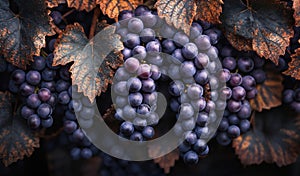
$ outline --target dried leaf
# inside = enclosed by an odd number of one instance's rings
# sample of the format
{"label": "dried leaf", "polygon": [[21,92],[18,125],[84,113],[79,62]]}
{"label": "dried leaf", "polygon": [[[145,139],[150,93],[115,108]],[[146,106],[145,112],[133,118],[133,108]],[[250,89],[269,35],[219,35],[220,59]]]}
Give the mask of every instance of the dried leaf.
{"label": "dried leaf", "polygon": [[86,10],[88,12],[95,8],[97,4],[96,1],[98,0],[67,0],[68,6],[68,7],[72,8],[76,8],[74,9],[81,11]]}
{"label": "dried leaf", "polygon": [[181,29],[188,34],[189,34],[190,24],[192,23],[193,19],[196,14],[197,7],[195,1],[193,0],[158,0],[155,5],[157,9],[158,14],[161,18],[165,18],[166,22],[170,25],[174,25],[175,28],[180,29]]}
{"label": "dried leaf", "polygon": [[126,10],[133,10],[139,5],[143,4],[143,0],[98,0],[97,2],[100,6],[100,8],[102,11],[104,15],[108,15],[109,18],[114,18],[112,19],[118,20],[118,16],[121,11]]}
{"label": "dried leaf", "polygon": [[56,7],[60,4],[62,4],[66,2],[65,0],[47,0],[45,1],[47,5],[47,7],[51,8]]}
{"label": "dried leaf", "polygon": [[197,10],[195,18],[200,20],[209,22],[214,24],[219,23],[220,23],[219,17],[222,12],[222,7],[223,1],[221,0],[196,0]]}
{"label": "dried leaf", "polygon": [[0,150],[0,158],[6,167],[7,166],[14,162],[18,160],[22,160],[25,156],[29,157],[33,153],[34,149],[39,147],[39,138],[34,135],[27,125],[25,121],[20,116],[12,114],[13,110],[12,106],[12,102],[14,97],[8,92],[0,92]]}
{"label": "dried leaf", "polygon": [[[176,149],[171,152],[161,157],[157,158],[154,159],[154,162],[158,164],[164,171],[166,174],[170,173],[170,168],[174,166],[175,165],[175,161],[179,159],[179,153],[178,149]],[[160,148],[155,148],[150,146],[148,150],[149,157],[158,156],[160,152]]]}
{"label": "dried leaf", "polygon": [[[12,1],[4,0],[0,0],[0,52],[3,54],[7,61],[18,67],[25,69],[27,64],[33,60],[33,55],[39,55],[41,47],[45,47],[45,36],[54,34],[49,23],[50,23],[50,17],[48,16],[49,12],[46,8],[45,1],[37,0],[29,0],[25,3],[21,0],[17,0],[13,1],[16,7],[14,10],[10,9],[10,4]],[[13,13],[16,9],[20,9],[18,14]]]}
{"label": "dried leaf", "polygon": [[298,80],[300,80],[300,48],[296,49],[296,53],[291,56],[292,60],[288,65],[289,65],[288,71],[287,69],[285,72],[282,72],[286,75],[289,75],[297,79]]}
{"label": "dried leaf", "polygon": [[243,37],[236,35],[232,34],[234,33],[228,32],[224,34],[226,35],[226,37],[229,41],[231,45],[235,48],[240,51],[244,50],[245,51],[249,51],[253,50],[252,45],[252,41],[248,39],[246,39]]}
{"label": "dried leaf", "polygon": [[295,20],[295,24],[298,28],[300,25],[300,0],[294,0],[293,3],[294,15],[293,15]]}
{"label": "dried leaf", "polygon": [[[264,57],[271,60],[276,64],[278,64],[278,59],[280,55],[284,55],[286,47],[289,45],[289,40],[293,35],[294,32],[292,27],[294,22],[292,16],[292,11],[288,9],[285,3],[282,3],[277,0],[259,0],[261,1],[251,0],[242,1],[236,0],[227,0],[223,8],[223,13],[221,17],[221,20],[225,27],[226,32],[229,32],[244,38],[252,42],[252,46],[253,50],[257,52],[259,56]],[[229,41],[233,39],[228,38]],[[235,41],[230,43],[236,43]]]}
{"label": "dried leaf", "polygon": [[288,112],[283,106],[275,108],[268,111],[264,111],[260,113],[257,112],[252,118],[254,118],[253,129],[250,131],[237,138],[233,142],[233,146],[237,155],[238,155],[243,165],[259,164],[264,161],[268,163],[275,163],[279,166],[282,166],[290,164],[296,161],[300,152],[300,118],[299,114]]}
{"label": "dried leaf", "polygon": [[281,105],[283,87],[284,87],[282,83],[283,79],[282,75],[273,67],[271,65],[267,65],[265,69],[266,75],[266,79],[264,83],[260,84],[256,87],[258,91],[257,96],[253,99],[250,102],[252,109],[260,112],[264,109],[270,109]]}
{"label": "dried leaf", "polygon": [[117,120],[114,116],[116,112],[114,106],[110,107],[112,108],[107,109],[106,113],[104,114],[102,118],[104,119],[105,123],[109,125],[110,129],[116,133],[118,133],[119,129],[120,121]]}
{"label": "dried leaf", "polygon": [[123,49],[123,45],[118,35],[114,34],[115,27],[109,26],[105,28],[92,39],[89,41],[85,35],[82,27],[77,23],[74,25],[67,26],[66,30],[58,37],[58,43],[56,44],[56,48],[54,52],[54,61],[53,65],[64,65],[70,62],[74,62],[70,69],[72,76],[72,84],[78,86],[78,92],[83,92],[83,94],[89,98],[91,102],[93,101],[96,96],[101,94],[101,92],[105,92],[108,84],[112,82],[114,71],[118,66],[122,64],[123,60],[117,52]]}

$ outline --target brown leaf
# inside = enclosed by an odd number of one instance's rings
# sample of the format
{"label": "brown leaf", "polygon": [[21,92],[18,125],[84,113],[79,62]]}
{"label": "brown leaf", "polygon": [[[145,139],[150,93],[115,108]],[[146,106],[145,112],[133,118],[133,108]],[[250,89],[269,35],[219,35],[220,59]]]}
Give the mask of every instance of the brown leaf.
{"label": "brown leaf", "polygon": [[97,4],[97,2],[96,4],[97,0],[67,0],[68,6],[68,7],[72,8],[76,8],[74,9],[81,11],[86,10],[88,12],[95,8]]}
{"label": "brown leaf", "polygon": [[[0,0],[0,30],[0,53],[3,54],[7,61],[18,67],[25,69],[28,64],[33,60],[33,55],[40,55],[40,49],[45,46],[45,35],[54,35],[54,31],[52,31],[50,24],[51,18],[50,20],[49,12],[46,8],[46,4],[45,1],[37,0],[29,0],[25,3],[21,0],[10,1],[6,0]],[[18,13],[13,12],[17,9],[19,9]]]}
{"label": "brown leaf", "polygon": [[225,35],[231,45],[235,48],[240,51],[249,51],[253,50],[252,45],[252,41],[243,37],[236,35],[235,36],[232,32],[229,32],[225,33]]}
{"label": "brown leaf", "polygon": [[258,112],[251,118],[254,118],[253,129],[233,140],[233,146],[237,155],[238,155],[243,165],[259,164],[263,162],[271,163],[275,163],[279,166],[284,166],[295,162],[298,157],[300,153],[300,115],[288,111],[283,106],[276,108],[272,109],[269,111]]}
{"label": "brown leaf", "polygon": [[[236,0],[227,0],[223,8],[223,12],[221,16],[221,20],[225,27],[226,32],[229,32],[235,35],[240,36],[232,39],[240,39],[240,37],[244,38],[250,41],[252,46],[253,50],[257,52],[259,56],[264,57],[271,60],[276,64],[278,64],[278,60],[280,55],[284,55],[286,47],[289,45],[289,39],[294,35],[293,26],[294,22],[292,16],[292,11],[286,5],[286,3],[282,3],[277,0],[259,0],[261,1],[251,0],[242,1]],[[227,39],[231,41],[232,37]],[[230,43],[237,43],[236,41]]]}
{"label": "brown leaf", "polygon": [[294,15],[293,15],[295,20],[295,24],[298,28],[300,25],[300,0],[293,0],[293,3]]}
{"label": "brown leaf", "polygon": [[260,112],[264,109],[270,109],[281,105],[283,103],[281,102],[282,98],[283,84],[282,85],[283,78],[281,74],[273,67],[271,65],[267,65],[265,69],[266,75],[266,79],[263,83],[256,86],[258,92],[256,97],[255,98],[250,100],[250,102],[252,109]]}
{"label": "brown leaf", "polygon": [[113,132],[118,133],[119,129],[120,121],[117,120],[114,116],[116,112],[114,107],[112,104],[112,107],[108,109],[107,110],[105,114],[104,114],[102,118],[103,118],[106,124],[108,124],[108,125],[112,131],[115,131]]}
{"label": "brown leaf", "polygon": [[47,5],[47,7],[52,8],[56,7],[60,4],[62,4],[66,2],[65,0],[47,0],[45,1]]}
{"label": "brown leaf", "polygon": [[25,121],[20,116],[11,114],[13,113],[12,103],[14,98],[9,92],[0,92],[0,113],[1,111],[0,118],[0,158],[6,167],[7,166],[14,162],[18,160],[22,160],[25,156],[29,157],[33,153],[34,149],[39,147],[39,138],[35,135],[32,132],[28,127]]}
{"label": "brown leaf", "polygon": [[288,70],[284,71],[283,74],[292,76],[293,77],[297,79],[298,80],[300,80],[300,48],[299,48],[295,51],[296,53],[291,56],[292,60],[288,65],[289,65],[289,66]]}
{"label": "brown leaf", "polygon": [[54,53],[54,61],[53,65],[64,65],[70,62],[74,62],[70,69],[72,76],[72,84],[78,86],[78,92],[83,92],[83,94],[89,98],[92,103],[95,97],[106,91],[108,84],[112,82],[114,71],[117,67],[123,63],[123,59],[118,52],[123,49],[123,45],[121,41],[119,36],[114,33],[116,27],[112,26],[106,27],[92,39],[89,41],[85,35],[82,27],[77,23],[74,25],[67,26],[66,30],[58,37],[58,41]]}
{"label": "brown leaf", "polygon": [[[165,173],[167,174],[170,173],[170,168],[174,166],[175,165],[175,161],[179,159],[179,153],[178,149],[176,149],[171,152],[161,157],[157,158],[154,159],[154,162],[158,164],[161,168],[163,168]],[[160,148],[155,148],[150,146],[148,150],[149,157],[158,156],[160,152]]]}
{"label": "brown leaf", "polygon": [[143,4],[143,0],[97,0],[97,2],[100,6],[100,8],[102,11],[104,15],[108,15],[109,18],[112,18],[116,20],[116,21],[118,20],[118,16],[121,11],[126,10],[133,10],[139,5]]}
{"label": "brown leaf", "polygon": [[99,174],[100,169],[102,161],[100,157],[101,156],[97,156],[90,158],[91,159],[84,160],[82,164],[80,169],[81,173],[80,175],[83,176],[98,176]]}
{"label": "brown leaf", "polygon": [[157,7],[158,16],[165,19],[168,24],[173,26],[178,29],[182,29],[185,33],[189,34],[190,26],[191,22],[192,23],[193,19],[196,14],[197,6],[194,0],[158,0],[155,5],[156,9]]}
{"label": "brown leaf", "polygon": [[222,12],[222,7],[223,1],[221,0],[196,0],[197,10],[195,18],[200,20],[209,22],[214,24],[219,23],[220,23],[219,17]]}

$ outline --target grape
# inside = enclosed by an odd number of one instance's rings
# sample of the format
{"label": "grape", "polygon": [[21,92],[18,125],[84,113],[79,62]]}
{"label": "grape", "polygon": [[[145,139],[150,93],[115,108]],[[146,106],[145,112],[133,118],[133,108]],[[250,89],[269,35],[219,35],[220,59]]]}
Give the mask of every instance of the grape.
{"label": "grape", "polygon": [[231,76],[230,81],[229,79],[229,84],[233,87],[235,87],[241,85],[243,81],[243,79],[241,75],[237,73],[233,73]]}
{"label": "grape", "polygon": [[39,119],[38,115],[34,114],[29,116],[27,121],[28,125],[31,129],[36,129],[40,126],[41,122],[40,117]]}
{"label": "grape", "polygon": [[220,81],[225,83],[229,81],[231,77],[231,74],[229,70],[227,69],[220,69],[222,70],[218,73],[219,75]]}
{"label": "grape", "polygon": [[81,129],[77,129],[73,132],[72,136],[73,138],[76,142],[79,142],[83,140],[85,136]]}
{"label": "grape", "polygon": [[92,155],[93,155],[91,150],[87,148],[84,148],[82,149],[80,154],[83,159],[88,159],[92,157]]}
{"label": "grape", "polygon": [[8,88],[10,92],[14,93],[18,93],[19,91],[19,87],[20,89],[19,85],[16,84],[13,80],[9,80],[9,83]]}
{"label": "grape", "polygon": [[247,95],[246,95],[248,99],[252,99],[255,98],[256,94],[257,96],[257,89],[253,89],[249,91],[247,91]]}
{"label": "grape", "polygon": [[76,116],[73,111],[72,113],[70,110],[66,110],[68,111],[65,111],[65,119],[69,120],[76,121]]}
{"label": "grape", "polygon": [[143,96],[143,103],[147,104],[151,106],[155,104],[157,100],[157,93],[155,92],[151,92],[153,93],[144,93]]}
{"label": "grape", "polygon": [[298,113],[300,113],[300,102],[297,102],[295,101],[290,104],[290,105],[292,108],[294,110]]}
{"label": "grape", "polygon": [[192,145],[196,143],[197,141],[197,135],[194,133],[189,131],[189,132],[186,133],[184,138],[186,143],[190,145]]}
{"label": "grape", "polygon": [[140,40],[139,35],[131,33],[128,33],[125,37],[124,41],[124,45],[129,48],[132,49],[138,45],[140,45]]}
{"label": "grape", "polygon": [[191,104],[195,110],[200,111],[204,110],[206,106],[206,101],[202,96],[201,98],[194,100],[191,101]]}
{"label": "grape", "polygon": [[71,134],[69,133],[73,133],[77,128],[77,125],[74,121],[66,120],[64,123],[64,130],[65,132]]}
{"label": "grape", "polygon": [[242,85],[246,91],[252,91],[250,90],[255,89],[256,84],[255,80],[252,76],[246,75],[248,76],[244,76],[242,80]]}
{"label": "grape", "polygon": [[142,105],[139,105],[136,112],[139,114],[144,115],[148,115],[149,114],[151,109],[149,105],[145,104],[140,104]]}
{"label": "grape", "polygon": [[48,101],[51,97],[51,93],[49,89],[45,88],[41,88],[38,92],[38,96],[40,100],[44,102]]}
{"label": "grape", "polygon": [[[122,38],[122,39],[126,38],[126,36],[129,32],[127,28],[128,27],[124,28],[121,28],[117,29],[116,33],[120,35]],[[128,20],[125,21],[128,23]]]}
{"label": "grape", "polygon": [[131,73],[135,73],[139,68],[140,65],[138,60],[136,58],[132,57],[128,58],[124,63],[124,68],[125,68],[127,72]]}
{"label": "grape", "polygon": [[239,124],[240,130],[243,134],[244,133],[247,132],[250,128],[250,122],[247,120],[241,120]]}
{"label": "grape", "polygon": [[170,101],[170,107],[173,112],[178,112],[178,110],[180,105],[178,101],[176,99],[172,98]]}
{"label": "grape", "polygon": [[43,70],[46,66],[46,61],[44,57],[40,56],[34,56],[34,61],[31,66],[32,66],[33,69],[39,71]]}
{"label": "grape", "polygon": [[128,22],[128,27],[129,31],[133,32],[134,33],[140,33],[144,27],[144,25],[142,21],[143,20],[141,20],[137,18],[131,18]]}
{"label": "grape", "polygon": [[198,55],[198,50],[197,46],[193,43],[188,43],[184,45],[182,49],[182,53],[185,58],[190,60],[194,58]]}
{"label": "grape", "polygon": [[71,98],[70,97],[67,91],[63,91],[59,93],[58,97],[58,101],[60,104],[64,104],[65,105],[69,103]]}
{"label": "grape", "polygon": [[57,25],[60,23],[61,23],[62,19],[62,16],[60,12],[58,11],[52,11],[50,14],[50,15],[52,18],[54,23]]}
{"label": "grape", "polygon": [[58,93],[62,92],[63,91],[67,91],[70,86],[72,86],[69,84],[71,83],[63,80],[58,80],[56,83],[55,88]]}
{"label": "grape", "polygon": [[209,57],[205,54],[203,53],[199,53],[196,57],[194,61],[195,66],[199,69],[203,69],[204,68],[208,65],[209,61]]}
{"label": "grape", "polygon": [[220,34],[221,35],[219,30],[215,29],[208,29],[207,31],[206,29],[204,33],[208,36],[209,36],[211,44],[215,44],[213,45],[217,44],[220,38]]}
{"label": "grape", "polygon": [[193,84],[189,86],[187,90],[187,95],[188,95],[190,99],[199,99],[203,94],[203,88],[199,85],[197,84]]}
{"label": "grape", "polygon": [[28,96],[34,93],[35,88],[31,85],[26,82],[25,82],[21,84],[20,89],[20,94],[23,96]]}
{"label": "grape", "polygon": [[53,81],[56,75],[56,71],[48,68],[47,68],[43,70],[42,73],[42,79],[45,81]]}
{"label": "grape", "polygon": [[70,152],[71,158],[72,156],[72,159],[76,160],[80,159],[81,154],[80,156],[81,152],[80,148],[75,147],[77,148],[72,148]]}
{"label": "grape", "polygon": [[26,75],[24,71],[19,69],[18,69],[14,71],[13,72],[11,75],[11,80],[13,80],[15,84],[22,84],[25,80],[25,75]]}
{"label": "grape", "polygon": [[235,125],[232,125],[228,127],[228,131],[227,132],[229,137],[234,138],[238,137],[240,135],[240,131],[239,127]]}
{"label": "grape", "polygon": [[172,81],[169,86],[169,93],[173,96],[180,96],[182,93],[184,89],[184,84],[180,81]]}
{"label": "grape", "polygon": [[153,29],[149,28],[146,28],[142,30],[140,34],[140,40],[145,43],[147,43],[151,41],[154,41],[155,39],[155,31]]}
{"label": "grape", "polygon": [[155,89],[155,84],[153,79],[149,78],[145,80],[142,80],[142,91],[148,93],[152,93]]}
{"label": "grape", "polygon": [[143,5],[139,5],[135,10],[134,12],[135,16],[140,16],[145,12],[151,11],[150,10],[147,6]]}
{"label": "grape", "polygon": [[48,128],[52,126],[53,124],[53,118],[51,116],[47,119],[43,119],[41,120],[41,124],[44,128]]}
{"label": "grape", "polygon": [[113,88],[115,93],[122,96],[127,96],[128,94],[127,86],[127,82],[125,81],[121,81],[117,83],[116,83]]}
{"label": "grape", "polygon": [[151,65],[151,73],[152,73],[151,77],[153,80],[157,80],[161,77],[161,73],[159,69],[156,65]]}
{"label": "grape", "polygon": [[155,26],[156,22],[157,24],[157,19],[156,15],[153,15],[150,11],[146,11],[142,13],[142,17],[141,15],[140,17],[144,23],[144,26],[147,27],[151,27]]}
{"label": "grape", "polygon": [[222,61],[222,63],[223,67],[224,67],[232,71],[236,68],[237,62],[236,64],[236,59],[232,57],[225,57]]}
{"label": "grape", "polygon": [[123,54],[124,60],[125,60],[132,56],[131,54],[132,50],[128,48],[125,47],[122,51],[122,56]]}
{"label": "grape", "polygon": [[234,87],[232,90],[232,98],[238,101],[243,100],[244,100],[246,96],[246,92],[244,88],[240,86],[236,86],[238,87]]}
{"label": "grape", "polygon": [[238,67],[239,70],[245,73],[247,73],[253,70],[254,66],[254,62],[251,58],[245,57],[241,58],[239,58],[237,63]]}
{"label": "grape", "polygon": [[137,78],[130,78],[127,82],[127,89],[131,92],[136,92],[140,91],[140,90],[142,87],[142,82]]}
{"label": "grape", "polygon": [[226,146],[230,144],[231,140],[227,134],[226,132],[222,132],[218,134],[216,138],[217,142],[221,145]]}
{"label": "grape", "polygon": [[21,109],[21,116],[26,119],[29,119],[27,118],[35,113],[35,110],[30,108],[29,107],[25,105],[25,107],[24,105]]}
{"label": "grape", "polygon": [[129,102],[131,106],[138,106],[142,103],[143,99],[143,97],[141,93],[137,92],[135,93],[133,93],[129,94],[128,99]]}
{"label": "grape", "polygon": [[208,147],[204,140],[200,139],[198,139],[194,145],[193,148],[194,152],[195,150],[197,154],[200,154],[204,152]]}
{"label": "grape", "polygon": [[40,107],[38,106],[42,103],[41,102],[37,94],[31,94],[28,98],[27,96],[26,102],[27,106],[34,109],[38,107]]}
{"label": "grape", "polygon": [[228,116],[229,123],[232,125],[238,125],[240,121],[236,114],[230,114],[232,115]]}
{"label": "grape", "polygon": [[212,46],[206,51],[206,53],[211,60],[215,60],[219,59],[218,56],[219,52],[218,54],[218,49],[216,47]]}
{"label": "grape", "polygon": [[207,84],[209,80],[208,76],[208,72],[205,70],[199,70],[201,71],[197,71],[194,77],[194,78],[196,82],[197,83],[203,86],[203,85]]}
{"label": "grape", "polygon": [[116,101],[116,106],[119,107],[124,107],[127,103],[128,102],[126,98],[122,96],[118,96],[117,95],[116,99],[115,103]]}
{"label": "grape", "polygon": [[246,119],[250,117],[251,115],[251,107],[244,104],[243,104],[240,110],[237,114],[239,118],[244,119]]}
{"label": "grape", "polygon": [[208,118],[209,118],[207,113],[203,112],[202,112],[198,114],[197,121],[196,122],[198,126],[203,127],[205,126],[208,120]]}
{"label": "grape", "polygon": [[263,67],[265,63],[265,59],[263,58],[258,57],[260,56],[255,55],[251,58],[253,58],[253,60],[255,68],[259,68]]}
{"label": "grape", "polygon": [[130,140],[137,141],[143,141],[143,137],[141,133],[139,132],[135,132],[130,136]]}
{"label": "grape", "polygon": [[227,109],[228,107],[229,111],[234,112],[238,112],[241,108],[242,106],[240,101],[229,100],[227,105]]}
{"label": "grape", "polygon": [[26,75],[26,80],[29,84],[33,85],[37,85],[39,84],[41,80],[41,76],[39,72],[38,71],[34,71],[33,70],[29,71]]}
{"label": "grape", "polygon": [[196,44],[200,51],[201,50],[207,50],[211,47],[210,38],[206,35],[201,35],[199,36],[194,39],[194,43]]}
{"label": "grape", "polygon": [[145,79],[146,79],[150,78],[152,74],[151,71],[151,66],[147,64],[141,64],[137,70],[137,74],[140,78]]}
{"label": "grape", "polygon": [[38,107],[37,112],[37,113],[39,116],[40,117],[44,119],[47,119],[49,116],[50,115],[52,114],[52,108],[49,104],[45,103],[43,103]]}
{"label": "grape", "polygon": [[229,126],[229,122],[227,118],[222,118],[222,119],[219,125],[218,130],[221,131],[227,131],[227,130]]}
{"label": "grape", "polygon": [[179,60],[179,62],[183,62],[185,60],[182,54],[181,49],[175,49],[172,54],[172,57],[175,57],[173,58],[172,59],[172,60],[174,63],[173,59],[175,59],[176,63],[175,61],[176,64]]}
{"label": "grape", "polygon": [[123,135],[128,136],[132,135],[134,131],[134,127],[132,123],[125,121],[127,122],[123,122],[120,127],[120,131]]}
{"label": "grape", "polygon": [[176,46],[181,47],[188,43],[189,41],[189,39],[187,35],[182,32],[177,32],[176,34],[175,32],[173,39]]}
{"label": "grape", "polygon": [[285,104],[289,104],[293,102],[294,92],[294,91],[290,89],[286,89],[285,91],[284,89],[283,96],[283,101]]}
{"label": "grape", "polygon": [[264,82],[266,79],[266,73],[261,69],[257,69],[252,72],[251,73],[251,74],[255,80],[256,82],[256,83],[260,84]]}
{"label": "grape", "polygon": [[142,132],[142,134],[145,138],[150,139],[154,137],[154,131],[153,127],[149,126],[148,126],[144,128]]}
{"label": "grape", "polygon": [[185,119],[187,119],[193,117],[194,113],[194,109],[193,109],[192,105],[191,105],[188,103],[185,103],[181,104],[179,111],[180,111],[180,116]]}
{"label": "grape", "polygon": [[198,157],[197,153],[196,153],[192,151],[188,151],[186,154],[185,153],[183,158],[185,163],[189,165],[193,165],[197,163],[198,163]]}
{"label": "grape", "polygon": [[135,47],[134,47],[132,51],[132,55],[137,58],[141,60],[146,58],[146,54],[147,55],[145,47],[139,45]]}
{"label": "grape", "polygon": [[171,54],[176,48],[176,47],[173,41],[169,39],[167,39],[163,41],[162,44],[162,51],[165,53]]}
{"label": "grape", "polygon": [[184,142],[182,143],[178,146],[179,151],[183,153],[185,153],[190,150],[191,150],[191,146]]}
{"label": "grape", "polygon": [[187,78],[188,77],[194,77],[192,76],[196,73],[196,69],[193,63],[194,62],[188,61],[186,61],[182,63],[180,67],[180,72],[182,76]]}
{"label": "grape", "polygon": [[155,40],[156,41],[151,41],[146,44],[146,50],[149,55],[156,55],[161,52],[162,48],[159,42]]}
{"label": "grape", "polygon": [[190,38],[194,39],[195,38],[199,36],[200,35],[202,35],[203,30],[201,26],[202,25],[197,24],[199,23],[193,22],[190,29]]}
{"label": "grape", "polygon": [[[124,10],[120,12],[118,18],[118,22],[119,20],[121,24],[126,25],[128,24],[128,19],[131,19],[134,15],[132,11],[128,10]],[[125,21],[122,21],[123,20]]]}
{"label": "grape", "polygon": [[53,81],[42,81],[40,87],[42,88],[46,88],[50,90],[52,92],[56,91],[55,90],[55,85],[57,84]]}
{"label": "grape", "polygon": [[114,78],[118,81],[126,81],[131,77],[129,73],[124,69],[126,68],[122,68],[122,67],[118,69],[115,74]]}
{"label": "grape", "polygon": [[136,112],[135,108],[132,107],[128,105],[126,105],[123,109],[123,114],[122,114],[124,118],[128,119],[132,119],[136,116]]}

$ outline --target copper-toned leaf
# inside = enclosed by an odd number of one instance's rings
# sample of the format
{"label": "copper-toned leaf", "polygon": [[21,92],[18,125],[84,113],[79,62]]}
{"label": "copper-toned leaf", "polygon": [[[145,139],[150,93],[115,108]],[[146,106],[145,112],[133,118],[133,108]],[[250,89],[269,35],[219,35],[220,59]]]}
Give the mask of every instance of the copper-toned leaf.
{"label": "copper-toned leaf", "polygon": [[271,163],[275,163],[279,166],[287,165],[292,163],[296,161],[300,152],[300,115],[288,111],[282,106],[269,110],[271,111],[256,112],[253,116],[253,126],[252,130],[235,139],[233,142],[233,146],[237,155],[238,155],[243,165],[258,164],[263,162]]}
{"label": "copper-toned leaf", "polygon": [[223,1],[221,0],[196,0],[197,10],[197,12],[195,18],[198,19],[212,23],[220,23],[219,17],[222,12],[222,7]]}
{"label": "copper-toned leaf", "polygon": [[155,5],[156,8],[159,16],[165,19],[168,24],[173,26],[178,29],[182,29],[184,31],[188,34],[189,34],[190,24],[192,23],[193,19],[196,14],[197,7],[195,1],[193,0],[158,0]]}
{"label": "copper-toned leaf", "polygon": [[[26,68],[26,66],[32,59],[33,55],[37,55],[40,53],[40,49],[45,46],[45,36],[47,35],[54,34],[50,26],[50,18],[47,11],[45,1],[37,0],[29,0],[25,2],[21,0],[10,1],[6,0],[0,0],[0,51],[9,62],[16,66],[22,68]],[[10,6],[13,1],[15,3]],[[15,11],[18,10],[18,13]]]}
{"label": "copper-toned leaf", "polygon": [[75,8],[75,9],[80,11],[85,10],[88,12],[95,8],[97,4],[96,3],[97,0],[67,0],[68,6],[68,7]]}
{"label": "copper-toned leaf", "polygon": [[100,6],[101,11],[102,9],[103,14],[108,15],[108,17],[112,18],[116,20],[118,20],[118,16],[121,11],[126,10],[133,10],[139,5],[143,4],[143,0],[96,0],[99,2],[97,2]]}
{"label": "copper-toned leaf", "polygon": [[97,95],[99,95],[106,90],[108,83],[111,83],[114,71],[123,61],[122,57],[115,53],[123,49],[123,45],[120,40],[120,36],[114,34],[115,28],[114,26],[109,26],[105,28],[92,39],[89,41],[85,35],[82,27],[77,23],[74,25],[67,26],[66,30],[58,37],[58,43],[56,44],[56,48],[54,52],[54,65],[64,65],[70,62],[74,62],[70,69],[72,76],[72,84],[78,86],[78,91],[81,92],[90,99],[91,103]]}
{"label": "copper-toned leaf", "polygon": [[0,150],[0,158],[6,167],[7,166],[14,162],[18,160],[22,160],[26,156],[30,156],[33,152],[35,148],[39,147],[39,138],[34,135],[27,125],[25,121],[19,116],[13,114],[13,110],[12,103],[14,97],[8,92],[0,92]]}
{"label": "copper-toned leaf", "polygon": [[[179,153],[178,149],[177,149],[161,157],[157,158],[154,159],[154,162],[158,164],[164,171],[166,174],[170,173],[170,168],[174,166],[177,159],[178,161],[179,157]],[[150,146],[148,150],[149,157],[155,156],[159,155],[160,151],[160,148],[155,148]]]}
{"label": "copper-toned leaf", "polygon": [[51,8],[59,6],[58,5],[67,2],[64,0],[47,0],[45,1],[47,5],[47,7]]}
{"label": "copper-toned leaf", "polygon": [[232,32],[229,32],[225,33],[225,35],[228,40],[233,47],[240,51],[244,50],[245,51],[249,51],[253,50],[252,45],[252,41],[243,37],[236,35],[235,36]]}
{"label": "copper-toned leaf", "polygon": [[298,28],[300,25],[300,0],[293,0],[293,4],[294,14],[295,24]]}
{"label": "copper-toned leaf", "polygon": [[297,79],[298,80],[300,80],[300,49],[299,47],[296,51],[296,53],[291,56],[292,60],[288,65],[289,65],[288,71],[287,69],[285,72],[282,72],[287,75],[289,75]]}
{"label": "copper-toned leaf", "polygon": [[264,71],[266,72],[266,80],[261,84],[257,85],[256,89],[257,87],[258,92],[256,97],[250,101],[251,106],[253,110],[260,111],[264,109],[270,109],[281,105],[283,86],[282,82],[283,80],[282,75],[271,65],[267,65]]}
{"label": "copper-toned leaf", "polygon": [[[288,8],[285,3],[281,3],[280,1],[276,0],[244,0],[246,1],[238,0],[228,0],[224,3],[223,12],[221,16],[221,20],[225,27],[226,32],[230,32],[234,34],[242,37],[246,39],[251,40],[253,50],[257,52],[259,56],[272,60],[276,64],[278,64],[278,59],[280,55],[284,55],[286,47],[289,45],[289,40],[293,35],[293,27],[292,29],[294,23],[291,9]],[[233,39],[228,38],[229,41]]]}
{"label": "copper-toned leaf", "polygon": [[112,108],[107,109],[107,110],[103,116],[102,118],[103,118],[106,124],[108,124],[108,125],[112,131],[115,131],[113,132],[118,133],[119,129],[120,121],[117,120],[114,116],[116,112],[114,106],[110,107]]}

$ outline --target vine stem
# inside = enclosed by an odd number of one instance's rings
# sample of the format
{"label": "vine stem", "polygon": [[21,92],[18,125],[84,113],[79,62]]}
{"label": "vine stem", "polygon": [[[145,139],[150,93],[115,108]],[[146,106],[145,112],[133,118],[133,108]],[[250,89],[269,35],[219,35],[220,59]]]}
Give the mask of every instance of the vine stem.
{"label": "vine stem", "polygon": [[62,17],[63,19],[75,11],[75,9],[73,9],[69,11],[62,15]]}
{"label": "vine stem", "polygon": [[93,38],[95,34],[96,27],[99,15],[100,15],[100,8],[95,8],[93,16],[92,23],[90,28],[89,39]]}

